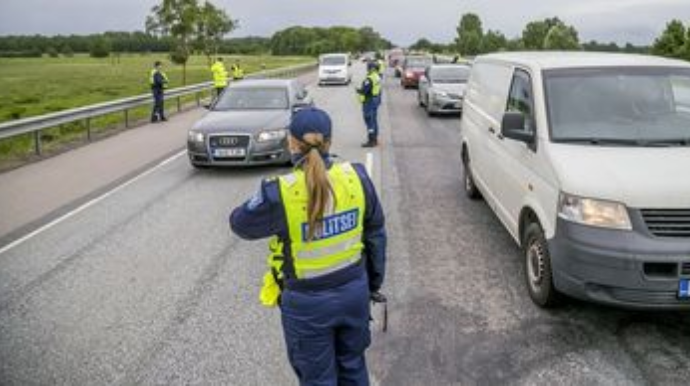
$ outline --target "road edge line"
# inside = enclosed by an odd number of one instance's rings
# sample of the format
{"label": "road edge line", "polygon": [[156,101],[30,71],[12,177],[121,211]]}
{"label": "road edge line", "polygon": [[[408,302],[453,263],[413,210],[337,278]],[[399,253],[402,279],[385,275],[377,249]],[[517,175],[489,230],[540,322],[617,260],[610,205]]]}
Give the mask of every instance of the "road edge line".
{"label": "road edge line", "polygon": [[179,158],[187,153],[186,148],[174,154],[148,169],[106,192],[94,198],[66,213],[31,232],[19,238],[0,248],[0,255],[4,254],[34,237],[72,217],[106,199],[114,194],[135,183]]}

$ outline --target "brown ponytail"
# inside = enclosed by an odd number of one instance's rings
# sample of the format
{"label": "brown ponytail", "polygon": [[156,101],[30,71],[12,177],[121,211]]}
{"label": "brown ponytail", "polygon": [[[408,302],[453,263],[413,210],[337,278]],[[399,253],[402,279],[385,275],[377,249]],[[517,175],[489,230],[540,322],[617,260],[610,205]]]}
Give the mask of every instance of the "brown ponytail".
{"label": "brown ponytail", "polygon": [[328,206],[334,198],[333,188],[329,179],[326,165],[320,153],[327,153],[330,147],[330,143],[324,140],[323,134],[310,133],[303,136],[302,141],[296,140],[296,145],[305,157],[302,165],[305,175],[307,185],[308,199],[307,209],[308,221],[308,241],[312,241],[315,237],[317,228],[321,228],[324,215]]}

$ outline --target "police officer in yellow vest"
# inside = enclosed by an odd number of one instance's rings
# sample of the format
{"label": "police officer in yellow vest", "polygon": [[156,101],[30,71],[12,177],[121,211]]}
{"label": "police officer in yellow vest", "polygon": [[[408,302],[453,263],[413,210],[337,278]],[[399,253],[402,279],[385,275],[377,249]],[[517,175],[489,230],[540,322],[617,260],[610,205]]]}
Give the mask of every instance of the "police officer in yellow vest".
{"label": "police officer in yellow vest", "polygon": [[149,78],[149,83],[151,88],[154,101],[151,117],[151,122],[154,123],[159,121],[167,121],[164,111],[164,89],[168,87],[169,79],[162,69],[162,64],[160,61],[156,61],[153,68],[150,73]]}
{"label": "police officer in yellow vest", "polygon": [[314,108],[307,108],[295,113],[290,128],[289,145],[295,167],[293,173],[274,179],[264,180],[255,196],[232,212],[230,219],[232,230],[242,238],[251,240],[271,237],[269,263],[260,299],[265,306],[280,306],[288,357],[301,385],[369,385],[369,380],[364,353],[370,343],[369,319],[370,315],[369,300],[376,297],[383,281],[385,269],[386,237],[383,212],[373,184],[362,165],[335,161],[328,155],[331,142],[331,119],[324,111]]}
{"label": "police officer in yellow vest", "polygon": [[244,79],[244,71],[241,66],[240,61],[238,58],[232,66],[231,65],[232,76],[235,81]]}
{"label": "police officer in yellow vest", "polygon": [[361,87],[357,91],[363,110],[363,117],[367,128],[368,136],[367,142],[363,143],[361,147],[374,147],[378,145],[378,136],[379,132],[378,119],[378,111],[381,101],[381,83],[378,71],[378,64],[374,61],[367,62],[367,76],[363,81]]}
{"label": "police officer in yellow vest", "polygon": [[216,97],[219,97],[224,90],[227,86],[228,82],[228,73],[224,65],[222,57],[218,57],[215,63],[211,66],[211,70],[213,77],[214,86],[216,93]]}

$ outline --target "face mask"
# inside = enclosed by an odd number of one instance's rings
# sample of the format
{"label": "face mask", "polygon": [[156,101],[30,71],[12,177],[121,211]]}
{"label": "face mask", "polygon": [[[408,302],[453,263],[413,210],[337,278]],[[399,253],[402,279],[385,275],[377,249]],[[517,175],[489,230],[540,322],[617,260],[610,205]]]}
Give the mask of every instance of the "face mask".
{"label": "face mask", "polygon": [[291,156],[291,161],[294,166],[297,166],[301,164],[304,160],[305,156],[301,153],[292,153]]}

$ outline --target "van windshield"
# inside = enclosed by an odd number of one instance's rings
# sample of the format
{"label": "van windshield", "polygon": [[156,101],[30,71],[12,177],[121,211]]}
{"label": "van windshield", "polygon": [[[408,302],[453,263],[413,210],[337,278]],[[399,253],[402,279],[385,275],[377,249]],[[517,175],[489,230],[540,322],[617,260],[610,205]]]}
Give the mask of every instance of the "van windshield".
{"label": "van windshield", "polygon": [[623,68],[609,68],[550,70],[544,72],[547,109],[551,131],[551,139],[555,142],[575,142],[606,145],[635,146],[690,146],[690,69],[663,67],[627,67]]}
{"label": "van windshield", "polygon": [[326,56],[321,58],[321,65],[331,66],[335,66],[344,65],[348,62],[345,56]]}

